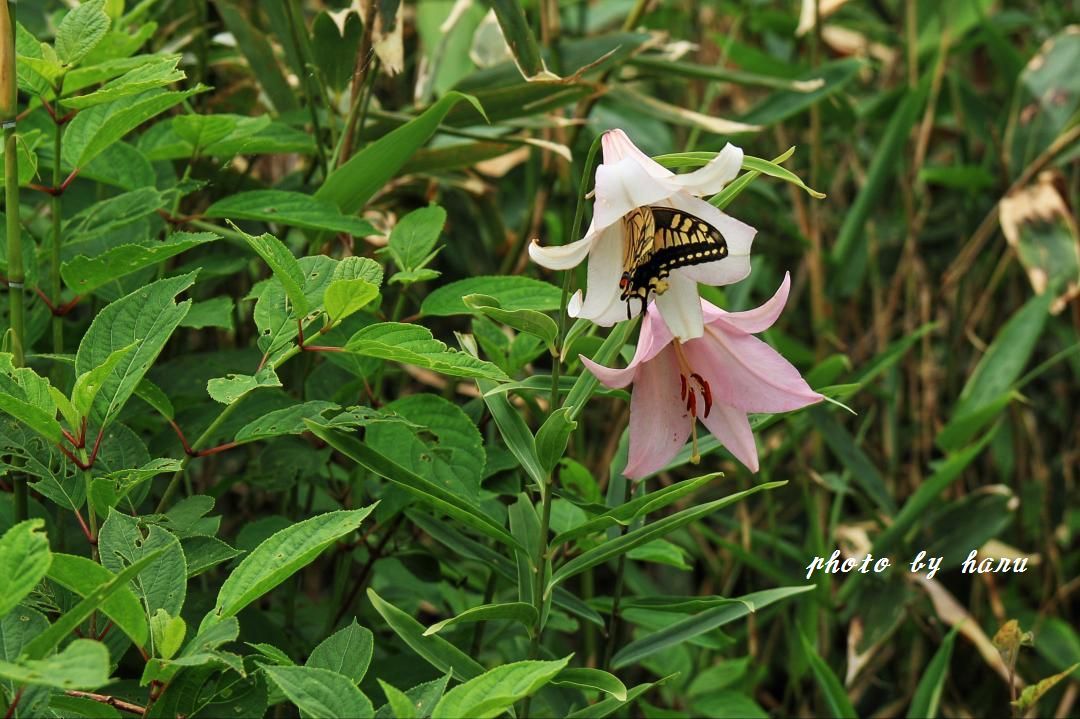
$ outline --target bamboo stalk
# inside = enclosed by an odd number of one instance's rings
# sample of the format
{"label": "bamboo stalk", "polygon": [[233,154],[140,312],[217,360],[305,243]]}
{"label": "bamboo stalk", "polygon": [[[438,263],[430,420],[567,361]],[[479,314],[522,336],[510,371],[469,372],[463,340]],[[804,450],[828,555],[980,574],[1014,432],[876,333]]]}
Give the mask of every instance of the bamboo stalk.
{"label": "bamboo stalk", "polygon": [[[17,84],[16,79],[14,3],[0,2],[0,125],[3,129],[5,153],[5,175],[4,207],[6,215],[10,331],[12,352],[15,366],[24,365],[24,269],[19,211],[19,184],[16,123],[17,109]],[[21,521],[28,516],[26,476],[16,475],[13,479],[15,522]]]}

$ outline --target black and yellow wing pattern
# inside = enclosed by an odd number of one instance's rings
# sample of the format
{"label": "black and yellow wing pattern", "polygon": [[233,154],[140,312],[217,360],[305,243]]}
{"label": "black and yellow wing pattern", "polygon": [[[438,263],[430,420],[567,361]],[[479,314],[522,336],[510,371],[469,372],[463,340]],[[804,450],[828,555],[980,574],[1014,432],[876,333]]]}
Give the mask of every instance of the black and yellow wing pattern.
{"label": "black and yellow wing pattern", "polygon": [[620,280],[621,300],[627,302],[627,315],[631,315],[631,300],[637,298],[642,314],[652,294],[664,294],[668,286],[666,279],[673,269],[720,260],[728,256],[728,247],[719,230],[703,220],[691,214],[674,208],[642,206],[633,210],[623,217],[626,240],[624,251],[624,271]]}

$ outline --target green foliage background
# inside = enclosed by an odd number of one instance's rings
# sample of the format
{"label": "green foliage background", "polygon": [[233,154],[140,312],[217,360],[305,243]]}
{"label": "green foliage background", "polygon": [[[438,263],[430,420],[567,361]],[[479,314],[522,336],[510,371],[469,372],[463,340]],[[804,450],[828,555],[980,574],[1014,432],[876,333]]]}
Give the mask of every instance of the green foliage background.
{"label": "green foliage background", "polygon": [[[17,101],[5,119],[5,218],[0,267],[10,297],[0,313],[0,708],[8,717],[425,716],[987,716],[1076,714],[1080,405],[1080,240],[1075,209],[1080,201],[1080,10],[1075,2],[886,0],[817,3],[822,22],[801,28],[799,3],[506,0],[347,3],[312,0],[93,0],[82,2],[21,2],[2,53],[16,69]],[[565,319],[563,279],[528,263],[527,244],[575,241],[588,220],[596,137],[614,127],[676,171],[702,165],[729,140],[747,151],[743,177],[713,201],[758,229],[748,280],[701,294],[732,311],[758,305],[792,272],[789,306],[765,338],[801,369],[812,387],[853,407],[854,417],[830,404],[783,416],[754,416],[762,470],[753,476],[710,438],[637,487],[626,484],[628,393],[599,388],[578,357],[617,364],[633,355],[633,323],[609,330]],[[811,559],[834,551],[893,559],[881,574],[805,574]],[[1027,561],[1023,574],[966,574],[960,566],[970,550]],[[944,559],[931,580],[906,571],[919,550]],[[583,288],[584,267],[564,280]]]}

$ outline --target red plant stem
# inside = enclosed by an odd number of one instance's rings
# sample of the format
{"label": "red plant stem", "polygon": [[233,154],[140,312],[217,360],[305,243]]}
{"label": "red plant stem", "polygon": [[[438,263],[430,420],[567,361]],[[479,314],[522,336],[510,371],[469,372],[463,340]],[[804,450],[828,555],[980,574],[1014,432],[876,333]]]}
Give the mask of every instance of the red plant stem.
{"label": "red plant stem", "polygon": [[66,695],[78,698],[88,699],[114,707],[118,710],[139,716],[144,716],[146,711],[144,707],[110,696],[75,690],[66,690]]}
{"label": "red plant stem", "polygon": [[97,641],[102,641],[114,625],[112,621],[109,621],[100,633],[96,636]]}
{"label": "red plant stem", "polygon": [[195,457],[205,457],[239,446],[238,442],[232,441],[234,442],[229,442],[207,449],[196,452]]}
{"label": "red plant stem", "polygon": [[74,513],[86,538],[91,545],[96,544],[96,540],[93,536],[88,526],[83,519],[79,510],[75,510]]}
{"label": "red plant stem", "polygon": [[[300,350],[310,352],[344,352],[344,348],[340,347],[313,345],[304,345],[305,338],[302,319],[297,319],[298,329],[298,336],[297,343]],[[323,328],[320,333],[322,335],[327,328]],[[262,364],[259,365],[261,370]]]}
{"label": "red plant stem", "polygon": [[181,442],[186,455],[191,456],[195,456],[196,454],[190,446],[184,434],[176,422],[172,419],[167,419],[168,422],[179,438]]}
{"label": "red plant stem", "polygon": [[24,687],[20,687],[16,693],[5,714],[3,719],[11,719],[14,715],[15,710],[23,695]]}

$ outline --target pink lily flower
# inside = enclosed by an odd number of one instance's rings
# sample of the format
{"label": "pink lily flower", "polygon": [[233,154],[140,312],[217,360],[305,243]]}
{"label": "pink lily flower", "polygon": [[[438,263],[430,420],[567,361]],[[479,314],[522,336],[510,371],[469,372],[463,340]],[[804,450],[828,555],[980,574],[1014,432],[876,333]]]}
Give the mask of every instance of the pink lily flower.
{"label": "pink lily flower", "polygon": [[691,173],[675,174],[639,150],[621,129],[614,129],[602,135],[603,161],[596,171],[594,212],[591,224],[582,239],[560,246],[542,246],[535,241],[528,247],[531,259],[550,270],[572,269],[589,256],[587,295],[578,292],[569,300],[568,315],[585,318],[605,327],[627,319],[629,306],[636,315],[641,309],[636,296],[630,304],[622,291],[627,262],[628,228],[635,209],[671,209],[701,220],[719,232],[726,244],[726,254],[722,259],[675,268],[649,297],[677,337],[687,340],[701,336],[704,328],[697,283],[718,286],[740,281],[750,273],[749,253],[756,229],[728,215],[701,198],[719,192],[738,175],[743,161],[743,150],[728,143],[712,161]]}
{"label": "pink lily flower", "polygon": [[747,414],[787,412],[825,399],[806,384],[797,369],[766,343],[752,335],[772,327],[786,303],[791,284],[788,273],[773,298],[754,310],[729,313],[705,301],[700,301],[705,324],[703,337],[680,343],[652,306],[647,310],[634,357],[625,369],[607,368],[583,357],[584,364],[606,386],[618,389],[634,383],[631,400],[629,460],[623,475],[631,479],[641,479],[663,468],[678,452],[692,433],[695,458],[697,454],[696,423],[698,419],[746,467],[756,473],[759,468],[757,449]]}

